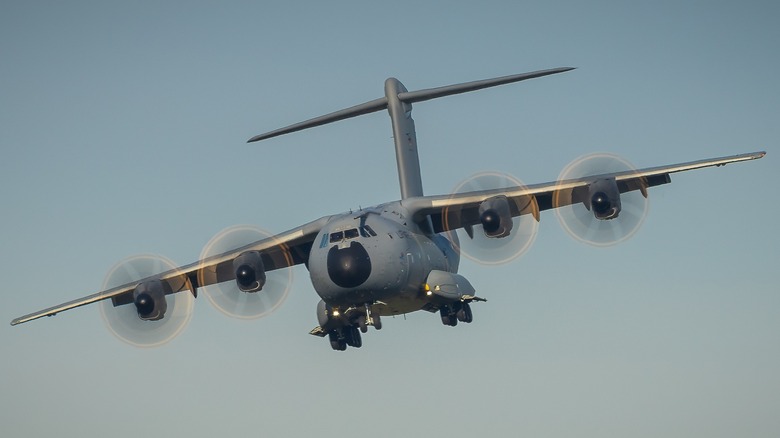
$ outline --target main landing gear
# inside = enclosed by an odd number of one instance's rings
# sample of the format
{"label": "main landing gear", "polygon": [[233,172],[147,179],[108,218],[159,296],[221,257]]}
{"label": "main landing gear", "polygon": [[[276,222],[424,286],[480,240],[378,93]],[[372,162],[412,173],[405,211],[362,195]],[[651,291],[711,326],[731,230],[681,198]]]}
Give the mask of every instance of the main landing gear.
{"label": "main landing gear", "polygon": [[365,313],[358,316],[353,324],[341,327],[331,330],[328,334],[330,344],[333,350],[340,351],[345,351],[348,346],[355,348],[362,348],[362,340],[361,333],[366,333],[368,330],[368,326],[373,326],[376,330],[380,330],[382,326],[380,315],[376,312],[372,312],[369,305],[366,305],[366,309]]}
{"label": "main landing gear", "polygon": [[466,302],[465,302],[442,306],[439,311],[441,316],[442,323],[447,326],[456,326],[458,322],[470,323],[473,322],[473,314],[470,305]]}

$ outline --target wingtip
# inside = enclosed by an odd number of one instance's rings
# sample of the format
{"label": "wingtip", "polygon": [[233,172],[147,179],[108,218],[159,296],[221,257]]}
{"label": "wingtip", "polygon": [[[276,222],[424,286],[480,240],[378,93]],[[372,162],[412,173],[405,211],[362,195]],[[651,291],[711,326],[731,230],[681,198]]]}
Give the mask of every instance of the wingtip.
{"label": "wingtip", "polygon": [[544,72],[543,76],[547,75],[565,73],[576,69],[576,67],[560,67],[556,68],[552,68],[547,70],[542,71]]}

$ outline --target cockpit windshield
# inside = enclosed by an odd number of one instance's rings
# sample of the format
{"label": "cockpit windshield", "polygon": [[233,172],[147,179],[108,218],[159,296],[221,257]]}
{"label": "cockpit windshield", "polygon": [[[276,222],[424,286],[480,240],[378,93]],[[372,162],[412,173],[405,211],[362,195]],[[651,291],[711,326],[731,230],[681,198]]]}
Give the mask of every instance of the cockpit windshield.
{"label": "cockpit windshield", "polygon": [[330,243],[337,243],[343,240],[344,236],[344,232],[342,231],[337,231],[339,232],[334,232],[330,234]]}
{"label": "cockpit windshield", "polygon": [[355,227],[355,229],[351,229],[347,230],[344,231],[344,238],[347,239],[352,239],[358,237],[358,231]]}
{"label": "cockpit windshield", "polygon": [[342,241],[356,238],[360,236],[365,237],[374,237],[378,235],[370,226],[366,225],[358,228],[354,228],[330,233],[329,238],[329,243],[338,243]]}

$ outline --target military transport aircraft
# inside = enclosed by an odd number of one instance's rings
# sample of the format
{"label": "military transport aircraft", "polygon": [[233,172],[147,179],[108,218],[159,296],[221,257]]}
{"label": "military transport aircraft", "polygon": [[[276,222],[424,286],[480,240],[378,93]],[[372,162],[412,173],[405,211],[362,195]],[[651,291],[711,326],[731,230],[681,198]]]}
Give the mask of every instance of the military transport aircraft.
{"label": "military transport aircraft", "polygon": [[[474,287],[458,271],[461,254],[470,255],[466,245],[476,241],[503,256],[483,262],[492,263],[510,260],[530,245],[541,211],[572,209],[573,215],[558,215],[565,228],[577,238],[598,245],[615,243],[631,235],[642,220],[648,188],[669,183],[671,173],[762,158],[764,151],[637,170],[618,157],[600,156],[579,160],[565,170],[555,182],[527,186],[509,177],[498,183],[492,174],[467,182],[449,195],[425,196],[423,191],[414,122],[411,117],[412,103],[569,71],[573,68],[558,68],[409,92],[395,77],[385,80],[383,97],[250,138],[249,143],[385,109],[390,114],[402,199],[353,212],[326,216],[276,235],[235,242],[237,233],[219,235],[208,244],[199,261],[179,268],[164,259],[144,256],[131,259],[112,270],[100,292],[12,320],[12,326],[99,301],[109,327],[124,340],[142,346],[162,344],[181,331],[188,318],[193,300],[201,289],[224,312],[239,317],[256,317],[275,309],[288,290],[286,275],[293,265],[305,264],[313,286],[321,299],[316,310],[319,324],[310,334],[328,338],[334,351],[362,345],[361,333],[382,328],[381,317],[423,310],[439,314],[444,325],[473,322],[472,303],[485,300],[477,296]],[[639,209],[627,209],[630,195],[639,200]],[[460,239],[454,231],[461,229],[467,234]],[[603,226],[619,229],[604,234]]]}

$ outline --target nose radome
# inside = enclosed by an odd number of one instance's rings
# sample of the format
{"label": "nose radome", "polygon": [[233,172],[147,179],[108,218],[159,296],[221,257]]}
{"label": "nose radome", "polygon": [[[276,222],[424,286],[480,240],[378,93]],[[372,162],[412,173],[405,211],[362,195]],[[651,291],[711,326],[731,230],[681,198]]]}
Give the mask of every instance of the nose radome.
{"label": "nose radome", "polygon": [[371,261],[368,253],[361,243],[352,241],[349,247],[339,249],[336,245],[329,250],[327,258],[327,266],[329,277],[336,285],[346,288],[354,288],[364,283],[369,277],[371,273]]}

